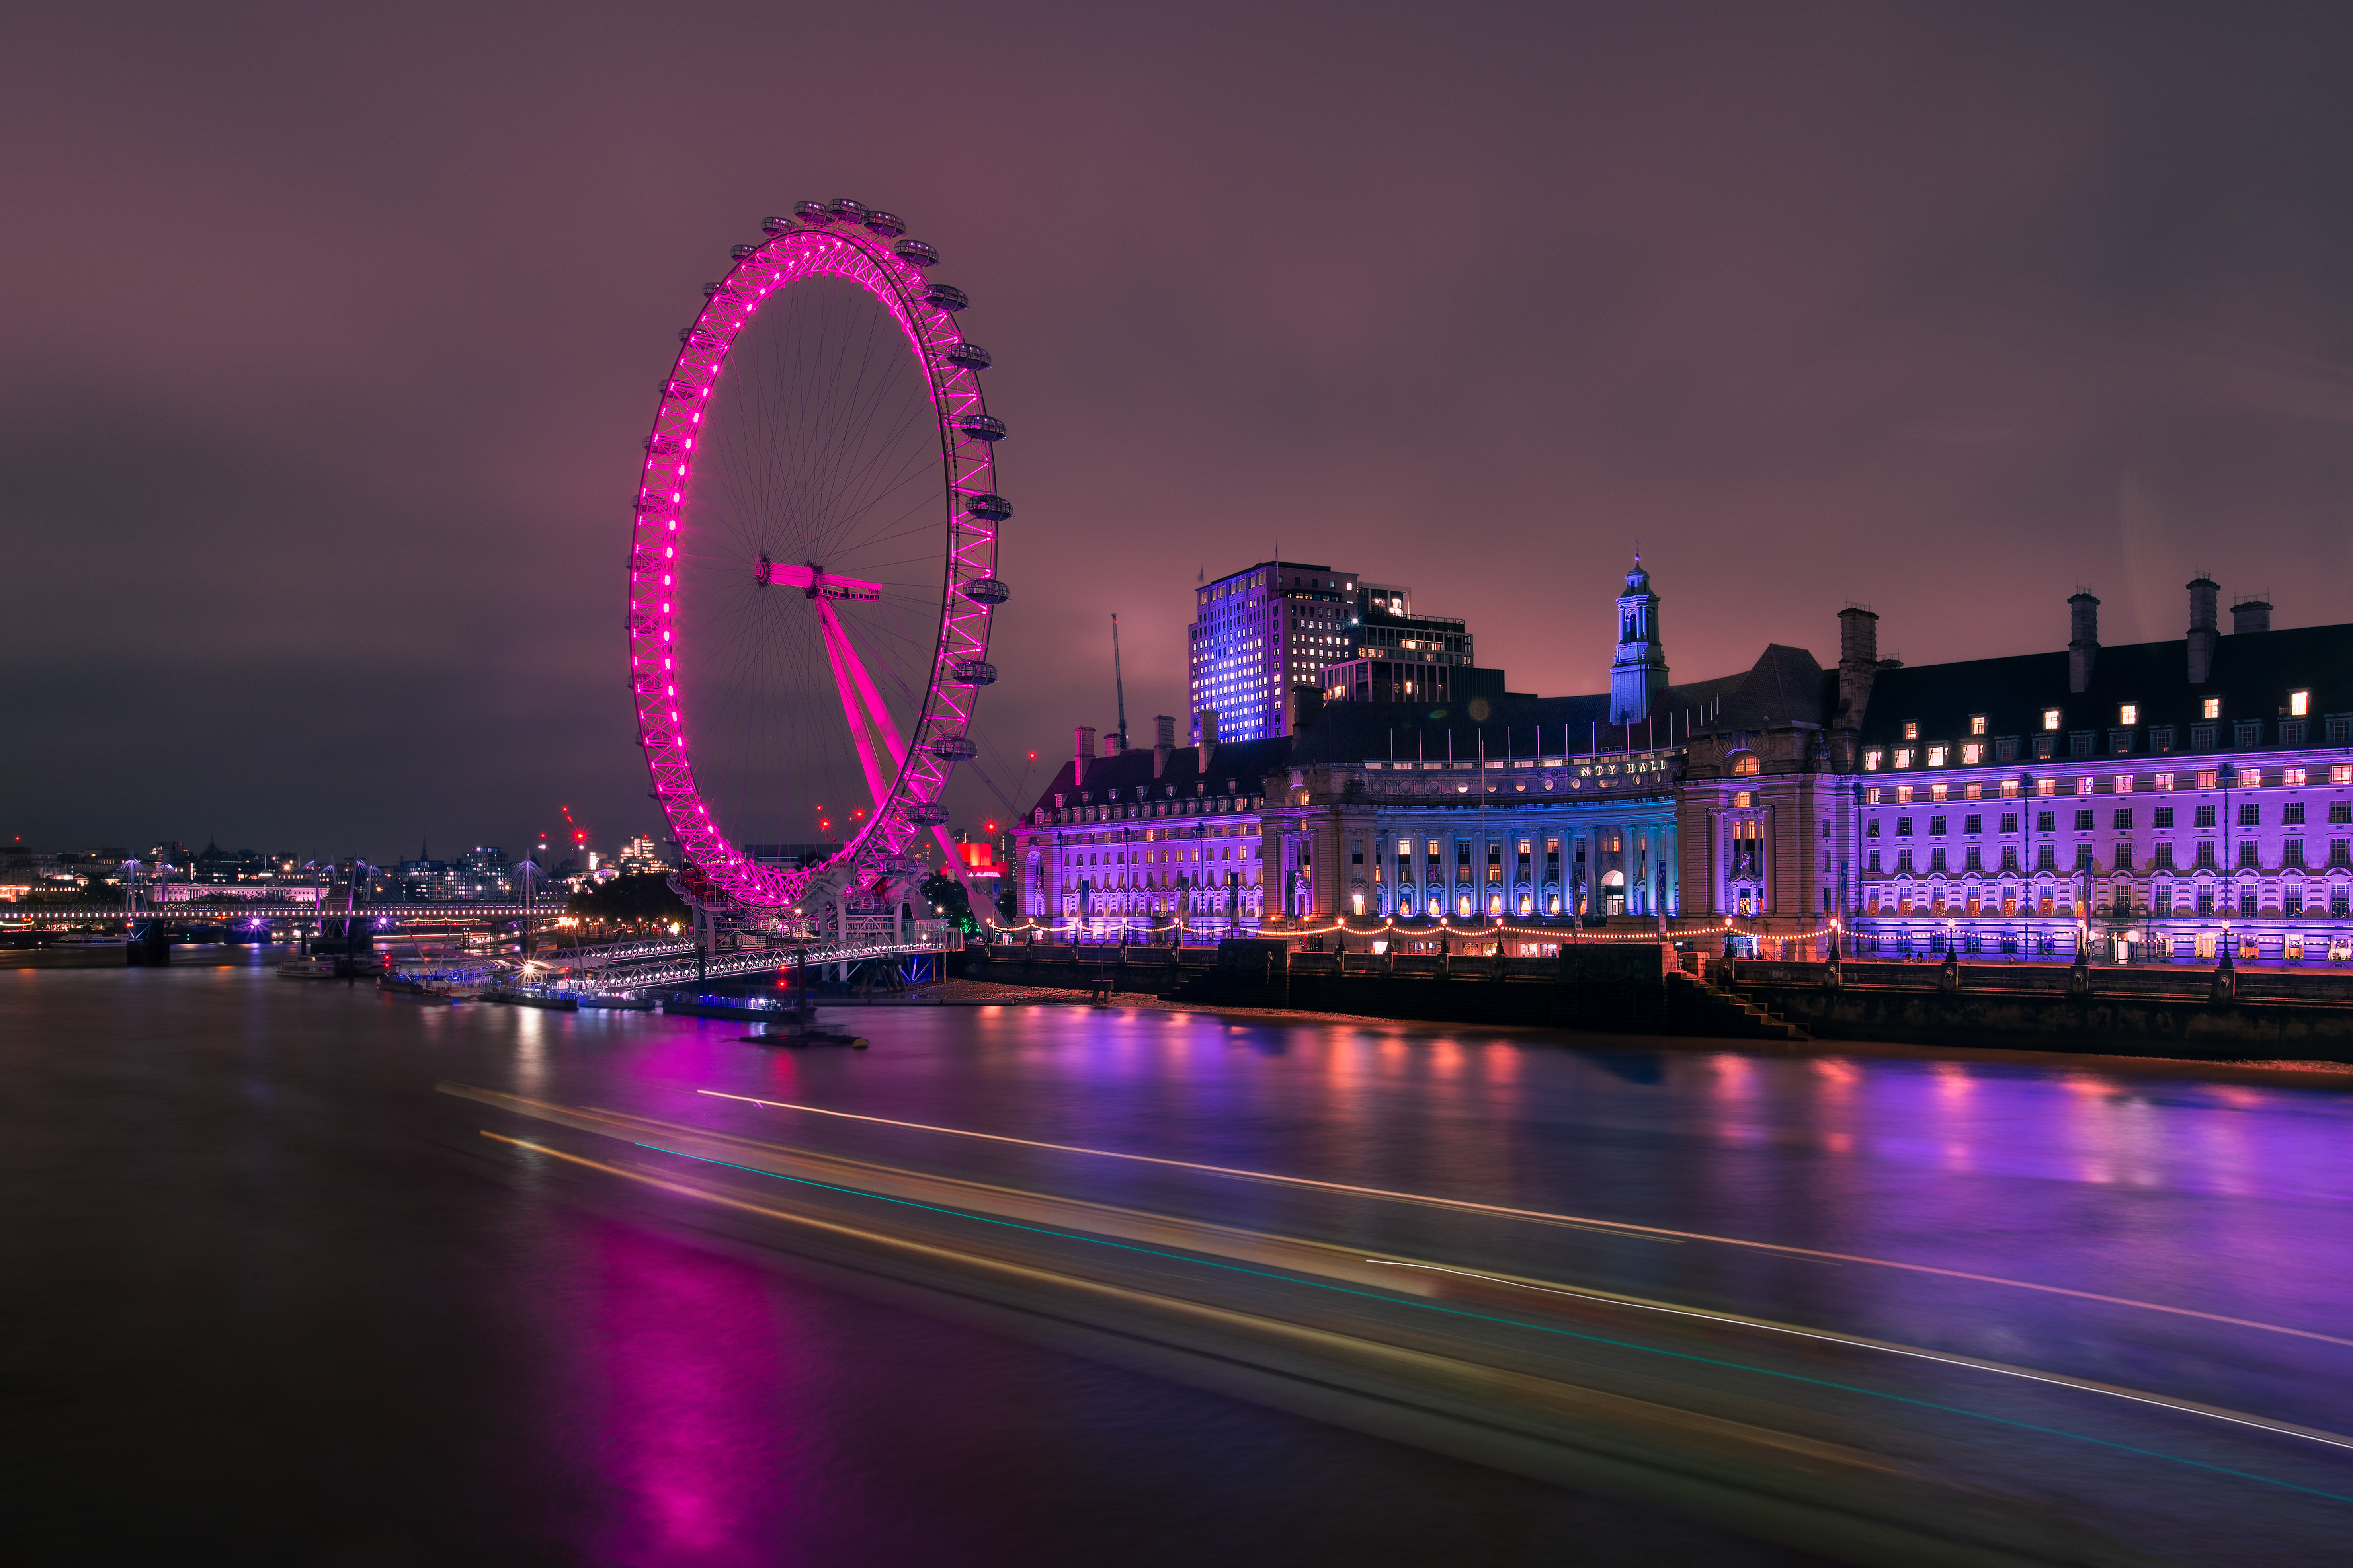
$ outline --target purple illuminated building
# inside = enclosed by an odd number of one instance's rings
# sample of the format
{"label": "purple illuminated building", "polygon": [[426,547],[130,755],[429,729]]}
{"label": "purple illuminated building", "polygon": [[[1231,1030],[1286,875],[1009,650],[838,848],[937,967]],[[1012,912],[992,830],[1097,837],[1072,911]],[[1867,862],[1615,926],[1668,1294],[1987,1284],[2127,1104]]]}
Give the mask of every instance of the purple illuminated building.
{"label": "purple illuminated building", "polygon": [[[2273,630],[2268,602],[2242,598],[2224,636],[2214,582],[2189,584],[2189,631],[2177,641],[2103,647],[2092,595],[2068,601],[2068,645],[2046,653],[1911,668],[1877,655],[1877,616],[1860,605],[1840,611],[1840,659],[1826,669],[1808,649],[1770,644],[1748,671],[1687,684],[1670,679],[1651,582],[1638,563],[1619,602],[1610,691],[1586,696],[1430,702],[1333,701],[1283,735],[1221,747],[1218,716],[1203,714],[1215,764],[1173,748],[1173,720],[1155,750],[1073,764],[1034,805],[1018,831],[1024,917],[1046,922],[1231,921],[1272,931],[1349,920],[1504,923],[1506,939],[1540,952],[1546,928],[1573,921],[1635,922],[1714,950],[1819,958],[1841,937],[1849,953],[2117,962],[2353,963],[2353,625]],[[1170,878],[1193,868],[1191,837],[1213,828],[1220,851],[1255,853],[1224,902]]]}

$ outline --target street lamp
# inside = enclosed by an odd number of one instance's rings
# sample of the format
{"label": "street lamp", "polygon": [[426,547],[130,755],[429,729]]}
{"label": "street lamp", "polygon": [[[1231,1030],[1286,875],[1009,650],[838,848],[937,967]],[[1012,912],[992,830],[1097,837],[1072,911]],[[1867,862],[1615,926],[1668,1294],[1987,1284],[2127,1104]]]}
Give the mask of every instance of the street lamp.
{"label": "street lamp", "polygon": [[2232,858],[2230,831],[2232,824],[2230,793],[2237,781],[2237,770],[2233,764],[2225,760],[2217,770],[2217,779],[2222,794],[2222,854],[2221,879],[2223,890],[2222,931],[2219,966],[2226,970],[2235,969],[2235,942],[2232,923],[2236,896],[2235,870]]}
{"label": "street lamp", "polygon": [[2031,812],[2030,799],[2033,798],[2034,778],[2031,773],[2021,773],[2018,780],[2021,837],[2018,905],[2029,951],[2021,956],[2031,958],[2032,929],[2027,919],[2030,913],[2030,869],[2031,862]]}

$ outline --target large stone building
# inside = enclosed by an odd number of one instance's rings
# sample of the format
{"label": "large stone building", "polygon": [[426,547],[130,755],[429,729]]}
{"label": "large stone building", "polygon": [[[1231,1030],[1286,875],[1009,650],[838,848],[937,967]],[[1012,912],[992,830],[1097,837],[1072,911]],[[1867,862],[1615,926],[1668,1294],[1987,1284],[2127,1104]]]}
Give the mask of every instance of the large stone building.
{"label": "large stone building", "polygon": [[1535,945],[1568,921],[1633,918],[1712,945],[1725,940],[1795,954],[1825,952],[1835,931],[1862,952],[2070,958],[2083,942],[2103,959],[2211,960],[2226,943],[2243,961],[2353,960],[2353,626],[2271,630],[2268,603],[2242,600],[2222,636],[2216,584],[2192,582],[2184,638],[2104,648],[2092,595],[2070,599],[2064,650],[1910,668],[1877,656],[1877,616],[1859,605],[1839,612],[1839,661],[1826,670],[1807,649],[1770,645],[1746,672],[1680,685],[1670,679],[1651,579],[1637,563],[1620,601],[1610,691],[1594,696],[1423,703],[1334,702],[1293,736],[1179,750],[1165,720],[1159,746],[1065,769],[1019,826],[1024,915],[1059,930],[1104,932],[1106,919],[1215,931],[1381,925],[1384,941],[1504,922],[1504,940]]}

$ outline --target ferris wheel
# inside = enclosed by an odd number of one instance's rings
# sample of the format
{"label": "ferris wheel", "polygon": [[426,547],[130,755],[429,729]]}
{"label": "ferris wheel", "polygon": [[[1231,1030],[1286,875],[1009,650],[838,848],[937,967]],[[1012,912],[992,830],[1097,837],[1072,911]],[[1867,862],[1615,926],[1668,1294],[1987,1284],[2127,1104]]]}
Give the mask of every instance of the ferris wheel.
{"label": "ferris wheel", "polygon": [[742,246],[680,343],[645,449],[629,563],[629,675],[652,788],[686,862],[680,880],[696,900],[771,914],[844,909],[848,900],[901,894],[923,866],[915,852],[928,835],[955,866],[942,795],[956,763],[976,756],[971,728],[977,694],[997,678],[987,656],[992,614],[1010,592],[995,574],[998,534],[1013,510],[997,489],[994,451],[1007,426],[987,413],[978,377],[991,357],[958,328],[966,295],[925,275],[940,256],[892,215],[841,198],[765,220],[765,241]]}

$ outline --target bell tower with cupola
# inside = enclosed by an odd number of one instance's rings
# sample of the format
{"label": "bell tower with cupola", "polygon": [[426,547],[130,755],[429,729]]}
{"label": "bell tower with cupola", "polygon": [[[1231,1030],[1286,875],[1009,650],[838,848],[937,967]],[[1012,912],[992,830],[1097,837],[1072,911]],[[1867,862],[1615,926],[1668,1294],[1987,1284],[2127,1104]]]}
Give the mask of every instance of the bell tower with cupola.
{"label": "bell tower with cupola", "polygon": [[1625,575],[1626,593],[1617,599],[1618,637],[1610,680],[1609,721],[1616,726],[1640,723],[1651,717],[1670,681],[1658,619],[1660,598],[1651,589],[1638,550],[1632,569]]}

